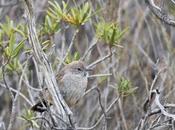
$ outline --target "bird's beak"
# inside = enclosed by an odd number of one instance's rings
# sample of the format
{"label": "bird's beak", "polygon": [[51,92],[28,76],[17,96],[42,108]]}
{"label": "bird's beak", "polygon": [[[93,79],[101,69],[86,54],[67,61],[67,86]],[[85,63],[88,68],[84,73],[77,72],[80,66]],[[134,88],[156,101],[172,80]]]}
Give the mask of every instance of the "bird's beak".
{"label": "bird's beak", "polygon": [[89,75],[89,71],[92,71],[92,69],[86,68],[84,70],[84,76],[88,76]]}

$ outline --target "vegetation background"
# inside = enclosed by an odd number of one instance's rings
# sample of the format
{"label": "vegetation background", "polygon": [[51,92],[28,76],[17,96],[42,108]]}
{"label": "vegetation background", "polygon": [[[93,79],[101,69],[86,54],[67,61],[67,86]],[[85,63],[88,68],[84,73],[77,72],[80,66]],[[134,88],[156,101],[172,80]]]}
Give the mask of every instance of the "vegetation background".
{"label": "vegetation background", "polygon": [[[81,129],[110,130],[166,130],[175,129],[174,124],[174,118],[169,117],[162,113],[150,95],[151,95],[154,89],[160,90],[160,101],[166,109],[167,112],[174,113],[174,107],[175,91],[174,87],[175,79],[175,58],[174,60],[175,34],[174,27],[166,24],[160,20],[151,12],[144,0],[65,0],[65,4],[60,0],[47,2],[49,0],[33,0],[37,34],[43,50],[51,63],[55,74],[60,70],[60,62],[67,64],[74,60],[83,59],[93,70],[90,74],[87,91],[92,90],[84,96],[74,109],[72,109],[77,128]],[[24,12],[25,7],[22,0],[0,0],[0,105],[0,130],[10,129],[15,130],[57,129],[49,126],[44,120],[38,120],[44,115],[34,113],[30,111],[31,106],[36,102],[36,98],[43,85],[40,79],[40,72],[36,69],[37,63],[34,59],[28,35],[26,20],[26,16]],[[163,8],[167,14],[173,18],[175,5],[169,0],[155,0],[155,4]],[[98,93],[91,88],[99,87],[101,100],[99,102]],[[106,116],[96,125],[95,125],[105,111]],[[99,59],[101,59],[101,63],[95,64]],[[149,114],[155,111],[158,113]]]}

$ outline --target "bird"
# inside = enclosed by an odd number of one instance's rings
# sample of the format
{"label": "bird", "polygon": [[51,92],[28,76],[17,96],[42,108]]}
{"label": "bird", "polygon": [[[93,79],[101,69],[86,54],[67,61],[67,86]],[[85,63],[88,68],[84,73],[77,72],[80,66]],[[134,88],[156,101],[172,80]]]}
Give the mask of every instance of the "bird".
{"label": "bird", "polygon": [[[87,69],[85,64],[84,62],[79,60],[80,61],[74,61],[66,65],[56,74],[56,78],[59,89],[61,94],[62,94],[63,98],[69,107],[73,107],[83,96],[85,93],[87,87],[88,81],[88,72],[92,70],[91,69]],[[41,98],[40,99],[36,104],[31,107],[31,110],[38,112],[42,112],[46,111],[48,107],[49,107],[54,104],[53,103],[52,97],[47,87],[44,87],[40,95]]]}

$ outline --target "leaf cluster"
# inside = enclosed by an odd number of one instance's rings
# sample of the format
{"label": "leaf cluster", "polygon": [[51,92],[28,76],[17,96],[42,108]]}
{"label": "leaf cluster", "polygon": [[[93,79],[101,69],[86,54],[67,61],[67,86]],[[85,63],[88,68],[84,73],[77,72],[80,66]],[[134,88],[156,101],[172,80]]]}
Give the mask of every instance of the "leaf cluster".
{"label": "leaf cluster", "polygon": [[[19,64],[19,60],[18,56],[19,56],[21,50],[23,49],[25,40],[27,39],[27,34],[24,26],[23,25],[19,25],[15,26],[13,21],[11,20],[10,20],[7,16],[6,21],[4,24],[0,23],[0,46],[3,51],[2,53],[4,58],[9,62],[7,66],[8,69],[12,71],[16,69],[18,69],[17,68]],[[18,40],[17,37],[20,37]]]}
{"label": "leaf cluster", "polygon": [[121,30],[118,25],[117,23],[103,22],[99,22],[96,26],[96,34],[97,38],[103,41],[112,47],[113,46],[114,46],[120,42],[124,35],[127,30],[128,29]]}
{"label": "leaf cluster", "polygon": [[26,121],[26,127],[27,127],[31,126],[35,128],[39,128],[39,126],[36,121],[35,119],[34,121],[35,115],[31,110],[26,110],[24,114],[19,117],[19,119]]}
{"label": "leaf cluster", "polygon": [[49,1],[50,7],[47,13],[48,13],[49,16],[57,20],[58,23],[61,19],[62,20],[70,24],[78,26],[85,24],[90,18],[92,15],[92,11],[90,6],[89,3],[86,3],[80,7],[76,7],[76,6],[71,8],[71,7],[67,6],[69,5],[63,1],[62,3],[63,7],[62,9],[59,4],[55,1],[53,2]]}
{"label": "leaf cluster", "polygon": [[120,95],[125,96],[132,94],[134,93],[132,92],[136,92],[134,91],[138,88],[137,87],[133,87],[133,86],[130,80],[127,79],[123,77],[121,77],[118,84],[117,88]]}
{"label": "leaf cluster", "polygon": [[72,61],[76,61],[80,59],[80,54],[77,52],[76,52],[72,55],[71,56],[70,52],[66,58],[65,63],[68,64],[72,62]]}
{"label": "leaf cluster", "polygon": [[50,36],[54,34],[55,32],[59,32],[60,31],[60,27],[58,22],[50,16],[48,15],[46,15],[44,21],[44,23],[40,32],[40,35],[45,35],[46,34]]}

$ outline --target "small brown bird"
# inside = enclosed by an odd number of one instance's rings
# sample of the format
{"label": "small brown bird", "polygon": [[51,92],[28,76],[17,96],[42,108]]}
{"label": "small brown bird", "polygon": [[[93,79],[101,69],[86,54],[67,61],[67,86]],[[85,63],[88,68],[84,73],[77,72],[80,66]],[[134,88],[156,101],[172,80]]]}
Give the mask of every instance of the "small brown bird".
{"label": "small brown bird", "polygon": [[[65,66],[56,76],[57,81],[59,88],[60,91],[64,99],[68,105],[70,107],[74,106],[80,99],[84,94],[87,87],[87,83],[88,81],[87,77],[89,69],[86,69],[84,62],[80,61],[73,61],[73,62]],[[31,109],[31,110],[39,112],[42,112],[46,110],[46,106],[47,107],[53,104],[52,98],[47,88],[44,88],[41,94],[41,100],[36,103]]]}

